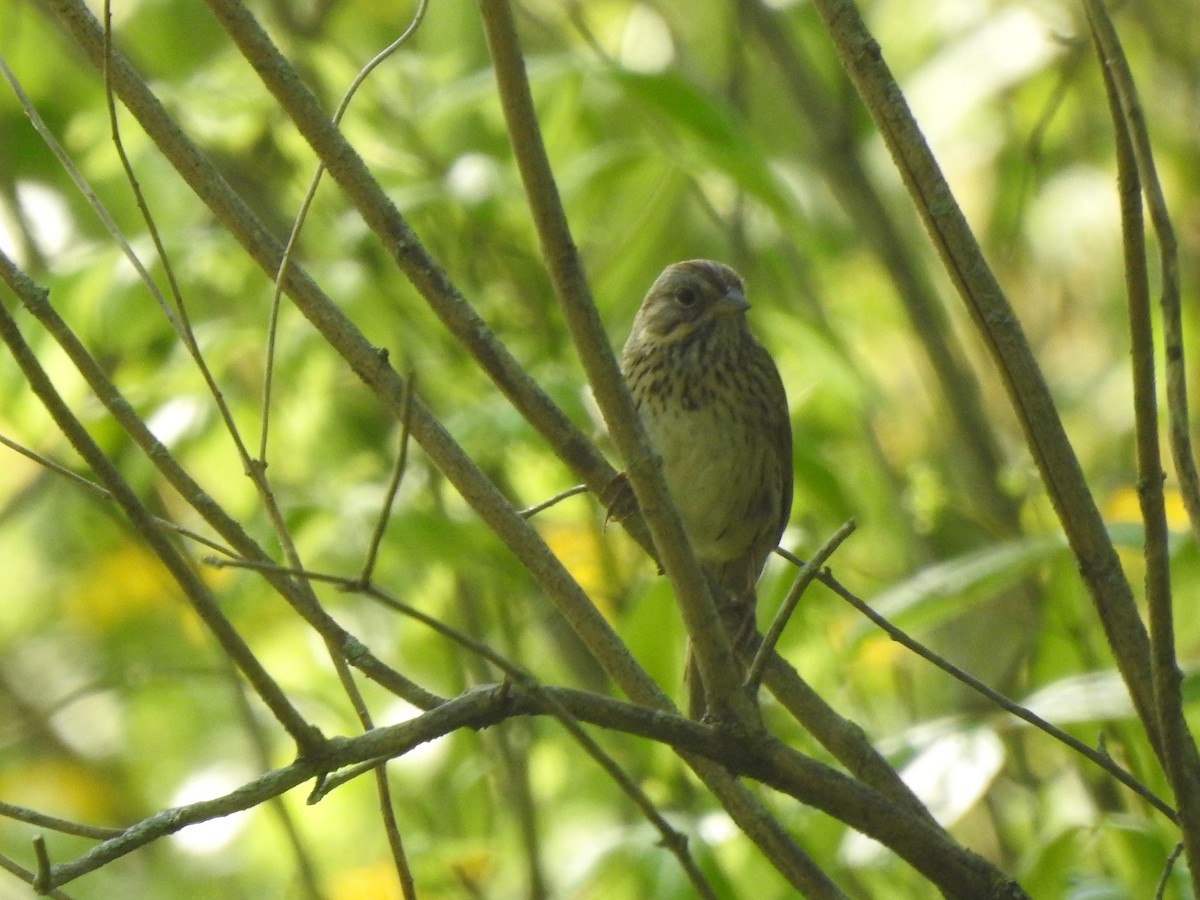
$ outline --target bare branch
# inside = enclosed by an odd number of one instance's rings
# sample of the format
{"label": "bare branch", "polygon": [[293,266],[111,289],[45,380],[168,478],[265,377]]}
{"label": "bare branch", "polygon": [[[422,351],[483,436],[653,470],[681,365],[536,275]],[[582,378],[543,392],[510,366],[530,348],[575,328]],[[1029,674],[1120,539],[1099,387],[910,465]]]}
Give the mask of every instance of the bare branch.
{"label": "bare branch", "polygon": [[627,467],[628,476],[693,643],[711,714],[750,729],[762,729],[757,708],[741,689],[729,640],[710,591],[667,490],[658,460],[643,429],[594,304],[569,229],[543,143],[533,104],[511,7],[506,0],[481,0],[480,7],[507,129],[555,292],[609,431]]}
{"label": "bare branch", "polygon": [[1001,376],[1041,476],[1069,542],[1136,709],[1161,759],[1163,747],[1154,704],[1148,636],[1137,612],[1132,591],[1026,336],[978,245],[900,91],[853,0],[814,0],[814,6],[826,25],[838,55],[884,139],[949,274],[971,314]]}
{"label": "bare branch", "polygon": [[[57,426],[122,508],[142,538],[169,571],[191,605],[264,702],[302,750],[310,750],[322,742],[321,733],[304,719],[260,663],[223,613],[205,585],[175,546],[155,524],[153,518],[113,464],[66,405],[27,344],[7,310],[0,306],[0,337],[9,348],[31,388],[53,418]],[[0,276],[19,297],[44,302],[44,298],[4,254],[0,252]]]}
{"label": "bare branch", "polygon": [[415,373],[410,371],[405,381],[405,394],[400,416],[401,428],[398,457],[379,515],[375,529],[370,540],[360,580],[363,585],[370,585],[379,548],[382,542],[395,498],[405,473],[407,464],[412,411],[412,399],[415,389]]}
{"label": "bare branch", "polygon": [[62,833],[99,840],[109,839],[122,833],[121,829],[108,828],[73,822],[0,801],[0,816],[9,818],[42,828]]}
{"label": "bare branch", "polygon": [[826,572],[819,577],[822,582],[887,634],[890,638],[987,699],[999,708],[1024,721],[1059,741],[1106,771],[1153,806],[1170,820],[1177,821],[1176,811],[1126,770],[1117,764],[1107,752],[1090,747],[1028,709],[1004,696],[934,652],[896,626]]}
{"label": "bare branch", "polygon": [[756,695],[769,657],[773,654],[778,640],[804,592],[830,557],[857,527],[852,518],[842,525],[816,552],[810,560],[803,564],[793,584],[776,614],[755,654],[746,676],[745,682],[752,695]]}
{"label": "bare branch", "polygon": [[1099,0],[1085,0],[1094,42],[1099,53],[1115,134],[1130,328],[1138,475],[1138,494],[1143,522],[1146,596],[1150,622],[1151,663],[1157,716],[1163,745],[1161,757],[1178,804],[1184,846],[1192,875],[1193,890],[1200,894],[1200,756],[1184,719],[1182,703],[1182,674],[1177,664],[1169,560],[1169,542],[1164,493],[1165,476],[1161,459],[1155,377],[1155,357],[1142,208],[1142,193],[1131,136],[1110,60],[1122,55],[1118,37]]}
{"label": "bare branch", "polygon": [[[284,290],[285,277],[310,208],[325,171],[324,163],[318,163],[292,227],[275,279],[267,333],[266,361],[263,385],[259,460],[265,463],[267,454],[272,385],[275,361],[275,348],[281,297]],[[368,62],[354,78],[339,103],[332,120],[335,125],[340,122],[358,89],[375,69],[401,47],[417,30],[424,18],[429,0],[420,0],[409,24],[397,38]]]}

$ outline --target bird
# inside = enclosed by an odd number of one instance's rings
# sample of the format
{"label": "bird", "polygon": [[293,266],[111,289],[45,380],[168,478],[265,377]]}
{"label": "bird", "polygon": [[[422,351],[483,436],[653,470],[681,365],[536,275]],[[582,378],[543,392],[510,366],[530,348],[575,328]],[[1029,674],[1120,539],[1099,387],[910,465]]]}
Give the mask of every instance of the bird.
{"label": "bird", "polygon": [[[773,358],[750,332],[743,279],[729,266],[712,260],[694,259],[670,264],[651,285],[637,312],[620,360],[622,372],[652,447],[659,456],[666,485],[697,558],[707,576],[736,654],[744,656],[755,635],[756,583],[789,518],[793,497],[792,436],[786,390]],[[695,719],[704,715],[704,695],[689,645],[685,675],[689,696],[689,712]]]}

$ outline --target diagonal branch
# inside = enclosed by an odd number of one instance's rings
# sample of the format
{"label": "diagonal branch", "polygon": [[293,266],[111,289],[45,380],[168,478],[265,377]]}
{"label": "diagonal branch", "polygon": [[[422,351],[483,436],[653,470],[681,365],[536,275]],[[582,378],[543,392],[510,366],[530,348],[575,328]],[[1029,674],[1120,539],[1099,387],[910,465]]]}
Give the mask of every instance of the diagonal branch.
{"label": "diagonal branch", "polygon": [[505,0],[481,0],[480,7],[507,129],[551,279],[566,321],[609,431],[626,465],[630,482],[695,646],[701,677],[715,717],[747,727],[761,727],[756,707],[740,686],[732,650],[707,583],[684,532],[681,521],[669,497],[658,460],[645,434],[595,307],[570,231],[543,143],[510,4]]}
{"label": "diagonal branch", "polygon": [[1075,556],[1112,651],[1138,713],[1161,760],[1163,746],[1154,705],[1148,634],[1138,615],[1132,591],[1041,372],[1015,314],[984,257],[894,79],[853,0],[814,0],[814,5],[827,28],[840,59],[882,135],[945,266],[993,358],[1049,496]]}
{"label": "diagonal branch", "polygon": [[[372,211],[371,222],[383,226],[388,248],[415,269],[425,289],[446,288],[438,297],[455,316],[457,325],[473,336],[472,346],[488,363],[489,374],[514,371],[516,380],[505,382],[512,391],[525,384],[521,409],[536,408],[527,414],[567,463],[587,470],[590,487],[600,491],[616,473],[590,443],[544,395],[449,284],[364,167],[357,182],[353,177],[363,163],[321,115],[315,99],[301,85],[297,74],[240,6],[221,4],[234,19],[229,25],[261,55],[263,68],[273,69],[272,84],[302,108],[304,126],[310,125],[325,138],[323,162],[340,184],[349,178]],[[530,573],[620,688],[635,700],[660,708],[672,708],[669,699],[629,654],[617,635],[531,525],[525,521],[418,398],[413,398],[410,433],[456,489]],[[114,90],[175,168],[261,268],[272,276],[279,271],[283,249],[177,125],[120,53],[114,52],[110,76]],[[386,358],[296,264],[288,266],[284,286],[299,310],[396,417],[402,417],[407,385]],[[102,31],[82,0],[45,0],[92,63],[99,67],[103,59]],[[357,666],[364,648],[360,645],[346,649],[347,659]],[[256,559],[261,551],[246,552],[225,534],[238,553]]]}
{"label": "diagonal branch", "polygon": [[[119,472],[67,406],[24,339],[8,311],[0,304],[0,338],[8,347],[31,388],[55,421],[56,425],[123,510],[139,534],[171,574],[193,609],[210,630],[222,648],[295,742],[301,754],[316,751],[323,740],[320,732],[299,713],[227,619],[201,579],[163,529],[157,526],[153,517]],[[6,255],[0,252],[0,276],[16,294],[36,290]]]}

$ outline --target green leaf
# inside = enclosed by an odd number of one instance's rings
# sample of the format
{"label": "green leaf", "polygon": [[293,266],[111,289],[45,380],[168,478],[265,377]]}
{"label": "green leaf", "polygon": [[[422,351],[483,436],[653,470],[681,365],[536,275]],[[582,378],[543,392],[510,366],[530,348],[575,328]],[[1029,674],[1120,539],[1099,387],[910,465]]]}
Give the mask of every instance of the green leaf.
{"label": "green leaf", "polygon": [[[1027,574],[1040,564],[1066,552],[1066,542],[1059,536],[1014,539],[926,567],[904,581],[876,596],[870,605],[894,624],[906,628],[927,628],[959,613],[969,604],[995,594]],[[860,639],[876,627],[864,620],[853,632],[852,639]]]}
{"label": "green leaf", "polygon": [[773,172],[765,155],[747,124],[735,117],[728,105],[718,101],[675,74],[647,75],[615,70],[613,77],[627,97],[656,120],[672,125],[680,142],[679,150],[686,161],[690,157],[728,176],[738,187],[754,197],[782,218],[790,218],[791,214],[784,200],[788,193]]}

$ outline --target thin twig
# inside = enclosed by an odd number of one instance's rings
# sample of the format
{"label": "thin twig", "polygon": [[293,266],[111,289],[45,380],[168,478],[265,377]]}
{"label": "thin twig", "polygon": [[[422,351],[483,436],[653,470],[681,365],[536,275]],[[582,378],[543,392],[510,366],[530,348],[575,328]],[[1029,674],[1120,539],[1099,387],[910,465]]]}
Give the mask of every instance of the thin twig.
{"label": "thin twig", "polygon": [[412,403],[416,382],[415,372],[410,371],[405,381],[405,391],[400,418],[401,428],[398,457],[380,512],[374,531],[369,544],[360,580],[363,585],[370,585],[379,548],[382,542],[390,516],[393,504],[406,470],[411,429]]}
{"label": "thin twig", "polygon": [[[505,815],[519,836],[526,877],[525,895],[528,900],[548,900],[552,893],[547,884],[545,857],[547,853],[542,841],[540,823],[542,808],[533,786],[531,772],[536,766],[530,745],[537,733],[530,722],[515,723],[511,726],[487,731],[479,736],[489,753],[499,757],[499,780],[494,791],[497,802],[512,810],[511,816]],[[486,605],[470,580],[458,574],[453,592],[462,629],[480,640],[487,631],[484,621]],[[503,641],[511,656],[519,651],[521,644],[521,630],[514,620],[524,616],[512,603],[501,602],[494,605]],[[472,683],[481,684],[494,680],[494,670],[482,657],[466,652],[464,664]]]}
{"label": "thin twig", "polygon": [[0,71],[8,82],[23,111],[45,146],[55,158],[99,220],[102,226],[133,268],[173,328],[178,330],[179,324],[169,304],[110,214],[44,121],[25,93],[15,76],[0,57]]}
{"label": "thin twig", "polygon": [[[316,864],[304,843],[289,806],[279,797],[275,797],[266,802],[278,820],[292,854],[299,884],[309,900],[323,900]],[[255,761],[262,772],[271,769],[271,747],[262,717],[256,714],[236,670],[228,659],[222,658],[223,663],[222,670],[227,677],[233,702],[254,753]]]}
{"label": "thin twig", "polygon": [[[829,572],[818,575],[819,580],[885,632],[892,639],[984,697],[996,706],[1051,736],[1103,769],[1140,796],[1174,822],[1178,821],[1176,811],[1141,782],[1114,761],[1107,753],[1094,749],[1031,711],[1006,697],[929,649],[896,626],[834,578]],[[785,554],[799,565],[800,560]]]}
{"label": "thin twig", "polygon": [[[390,516],[393,503],[406,469],[411,421],[412,401],[415,390],[415,373],[410,372],[407,380],[401,415],[400,447],[397,461],[368,550],[362,573],[359,577],[360,584],[370,585],[376,559]],[[395,815],[385,764],[381,763],[374,772],[380,812],[404,900],[416,900],[416,886]],[[340,681],[353,702],[361,724],[368,730],[373,727],[371,717],[347,666],[331,644],[330,651],[335,657],[335,665]],[[266,411],[264,407],[264,452],[266,433]]]}
{"label": "thin twig", "polygon": [[112,77],[115,58],[112,44],[110,0],[104,0],[102,73],[113,141],[162,265],[165,272],[179,318],[172,321],[200,372],[220,414],[225,427],[233,442],[245,473],[255,486],[268,518],[287,558],[296,566],[300,565],[298,554],[277,499],[267,477],[265,460],[251,457],[221,390],[196,341],[188,313],[169,258],[120,137]]}
{"label": "thin twig", "polygon": [[793,584],[767,630],[746,675],[745,683],[752,696],[757,694],[765,668],[786,625],[807,588],[817,576],[821,569],[836,550],[855,530],[857,524],[851,518],[839,528],[814,554],[801,568]]}
{"label": "thin twig", "polygon": [[0,433],[0,444],[5,446],[53,473],[71,481],[77,486],[82,487],[101,499],[111,499],[109,492],[97,483],[59,463],[5,436]]}
{"label": "thin twig", "polygon": [[1168,857],[1166,861],[1155,892],[1155,900],[1163,900],[1173,869],[1184,848],[1183,843],[1178,843]]}
{"label": "thin twig", "polygon": [[[325,171],[325,163],[319,162],[296,216],[275,277],[267,334],[267,347],[262,399],[259,461],[265,462],[267,454],[271,400],[278,321],[287,272],[309,211]],[[335,125],[340,123],[354,95],[374,69],[390,56],[413,35],[424,18],[429,0],[419,0],[419,4],[410,22],[401,35],[369,61],[354,78],[344,94],[332,118]]]}
{"label": "thin twig", "polygon": [[570,497],[585,493],[590,489],[584,483],[567,489],[539,503],[519,511],[519,515],[523,518],[528,519]]}
{"label": "thin twig", "polygon": [[[661,843],[676,856],[700,896],[712,899],[715,895],[686,849],[687,840],[670,825],[640,788],[620,767],[581,727],[577,718],[552,696],[543,690],[540,684],[530,673],[484,643],[404,602],[374,585],[355,579],[318,572],[288,570],[287,575],[309,581],[319,581],[335,585],[346,591],[363,594],[406,616],[415,620],[489,662],[525,691],[547,713],[553,716],[629,797],[661,835]],[[234,560],[214,560],[210,561],[219,567],[241,567],[244,563]],[[262,569],[261,565],[254,563],[247,568]]]}
{"label": "thin twig", "polygon": [[[113,495],[102,486],[62,465],[0,434],[0,443],[57,475],[64,477],[101,499],[112,501]],[[231,557],[237,555],[230,549],[213,540],[175,523],[154,515],[153,520],[159,527],[169,530],[220,553]]]}
{"label": "thin twig", "polygon": [[[404,900],[416,900],[415,883],[396,817],[390,784],[387,775],[385,762],[381,762],[373,772],[380,816]],[[360,724],[365,732],[370,732],[376,727],[360,690],[355,682],[348,662],[335,646],[327,643],[339,682],[350,700]]]}
{"label": "thin twig", "polygon": [[9,818],[42,828],[66,834],[98,840],[105,840],[120,835],[124,829],[95,826],[70,821],[4,802],[0,802],[0,816]]}
{"label": "thin twig", "polygon": [[1181,317],[1178,243],[1158,175],[1144,113],[1128,62],[1112,24],[1102,6],[1096,6],[1097,33],[1104,48],[1105,71],[1115,88],[1136,161],[1144,199],[1157,240],[1160,260],[1162,325],[1170,440],[1173,460],[1181,494],[1194,536],[1200,541],[1200,479],[1192,446],[1187,383],[1187,363]]}
{"label": "thin twig", "polygon": [[[113,61],[111,18],[111,0],[104,0],[103,7],[104,41],[103,72],[111,138],[142,217],[155,248],[156,254],[165,274],[177,316],[168,314],[168,320],[180,337],[201,374],[245,468],[250,471],[250,457],[224,395],[200,350],[171,261],[122,141],[115,99],[110,75]],[[158,298],[160,306],[166,306],[153,280],[140,263],[136,261],[135,266],[142,280]],[[127,256],[133,253],[127,248]]]}

